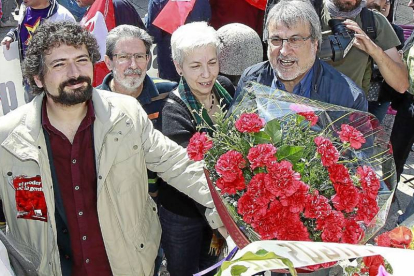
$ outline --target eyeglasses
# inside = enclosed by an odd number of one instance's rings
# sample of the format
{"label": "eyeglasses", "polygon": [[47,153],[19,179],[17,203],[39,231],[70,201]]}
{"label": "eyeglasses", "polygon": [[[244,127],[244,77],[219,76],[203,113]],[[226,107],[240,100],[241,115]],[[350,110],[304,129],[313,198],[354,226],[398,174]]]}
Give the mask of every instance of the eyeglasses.
{"label": "eyeglasses", "polygon": [[311,35],[307,36],[309,37],[304,37],[296,35],[285,39],[278,37],[269,38],[269,42],[274,46],[276,47],[280,47],[282,46],[284,41],[286,41],[290,47],[295,48],[299,48],[303,45],[305,41],[311,38]]}
{"label": "eyeglasses", "polygon": [[133,57],[136,63],[143,63],[147,61],[147,59],[148,55],[146,54],[139,53],[131,54],[124,53],[121,53],[117,54],[112,54],[117,58],[117,62],[121,64],[124,63],[130,62],[132,57]]}
{"label": "eyeglasses", "polygon": [[91,64],[91,59],[89,56],[85,55],[76,58],[74,62],[72,62],[68,59],[63,59],[55,61],[54,61],[49,65],[45,65],[47,66],[49,70],[58,72],[61,71],[67,70],[68,66],[72,63],[74,63],[77,68],[83,67]]}

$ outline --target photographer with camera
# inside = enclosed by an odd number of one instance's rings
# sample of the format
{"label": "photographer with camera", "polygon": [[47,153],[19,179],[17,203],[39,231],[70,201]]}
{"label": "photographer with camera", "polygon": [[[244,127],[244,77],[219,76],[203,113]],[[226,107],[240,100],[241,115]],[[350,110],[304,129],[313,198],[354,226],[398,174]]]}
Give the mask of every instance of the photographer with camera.
{"label": "photographer with camera", "polygon": [[319,17],[309,1],[298,0],[282,1],[271,8],[266,21],[264,33],[265,41],[269,44],[267,53],[269,60],[252,66],[246,69],[240,79],[236,92],[235,100],[243,87],[251,80],[273,88],[283,90],[312,99],[364,111],[367,111],[367,102],[363,92],[352,80],[321,60],[316,56],[322,36]]}
{"label": "photographer with camera", "polygon": [[[373,64],[372,70],[371,81],[367,97],[368,101],[368,106],[369,112],[376,116],[380,123],[381,123],[385,116],[392,101],[392,109],[398,109],[398,106],[401,101],[403,94],[396,91],[387,84],[384,80],[376,64]],[[402,57],[402,50],[405,41],[403,29],[399,25],[393,24],[390,20],[388,16],[390,11],[390,7],[392,4],[390,0],[369,0],[366,7],[373,10],[380,12],[390,21],[391,25],[399,39],[400,43],[401,44],[396,47]]]}
{"label": "photographer with camera", "polygon": [[[324,0],[324,5],[321,13],[322,31],[332,30],[333,35],[344,40],[350,41],[350,45],[334,45],[330,42],[333,53],[335,47],[341,49],[349,49],[349,51],[344,51],[344,56],[337,59],[335,55],[331,53],[332,61],[328,62],[338,70],[355,81],[357,85],[361,86],[365,92],[368,92],[371,76],[371,68],[372,64],[370,58],[377,64],[380,72],[386,82],[394,89],[400,93],[404,93],[408,87],[408,75],[407,70],[396,48],[400,43],[398,38],[389,22],[381,13],[367,9],[365,0]],[[329,36],[325,36],[323,41],[330,40]],[[338,19],[343,21],[332,22],[331,19]],[[322,45],[321,50],[321,56],[324,48]]]}

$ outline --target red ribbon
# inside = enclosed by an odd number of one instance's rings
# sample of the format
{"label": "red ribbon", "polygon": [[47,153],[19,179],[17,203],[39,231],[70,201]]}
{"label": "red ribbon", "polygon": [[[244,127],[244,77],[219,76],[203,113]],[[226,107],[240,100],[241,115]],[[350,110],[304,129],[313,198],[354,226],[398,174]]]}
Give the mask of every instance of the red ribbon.
{"label": "red ribbon", "polygon": [[239,228],[230,215],[227,210],[220,197],[211,180],[210,175],[208,170],[204,168],[204,172],[207,180],[208,186],[210,190],[214,204],[219,214],[221,219],[229,234],[238,247],[238,248],[242,249],[250,243],[246,237]]}

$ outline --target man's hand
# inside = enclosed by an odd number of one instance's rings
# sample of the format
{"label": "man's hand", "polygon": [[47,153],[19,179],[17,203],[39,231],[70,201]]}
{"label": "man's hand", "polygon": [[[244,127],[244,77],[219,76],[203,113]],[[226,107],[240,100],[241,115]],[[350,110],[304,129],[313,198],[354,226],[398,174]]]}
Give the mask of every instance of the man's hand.
{"label": "man's hand", "polygon": [[408,77],[408,72],[406,67],[397,51],[395,47],[388,49],[384,51],[370,39],[366,33],[359,27],[357,23],[348,19],[343,22],[347,28],[355,32],[355,38],[354,46],[359,49],[365,52],[372,57],[375,63],[377,64],[381,74],[388,85],[389,85],[398,92],[403,93],[407,90],[409,86]]}
{"label": "man's hand", "polygon": [[11,49],[10,48],[10,45],[13,41],[14,40],[10,37],[7,36],[2,40],[1,45],[5,45],[7,50]]}
{"label": "man's hand", "polygon": [[351,30],[355,32],[355,38],[356,38],[353,45],[359,49],[365,52],[369,55],[372,55],[373,52],[379,48],[370,38],[358,25],[357,23],[351,20],[348,19],[344,21],[345,26],[350,30]]}
{"label": "man's hand", "polygon": [[227,229],[223,226],[222,226],[217,229],[219,232],[223,237],[225,240],[229,235]]}

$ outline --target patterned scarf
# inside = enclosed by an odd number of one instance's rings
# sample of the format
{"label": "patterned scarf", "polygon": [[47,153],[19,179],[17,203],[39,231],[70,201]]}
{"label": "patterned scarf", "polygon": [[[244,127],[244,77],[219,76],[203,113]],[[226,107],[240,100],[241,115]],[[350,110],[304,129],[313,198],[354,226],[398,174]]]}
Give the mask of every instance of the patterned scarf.
{"label": "patterned scarf", "polygon": [[[183,76],[181,79],[178,87],[178,91],[181,98],[187,106],[187,107],[191,112],[195,120],[197,125],[199,125],[204,121],[212,128],[214,129],[212,120],[209,116],[207,111],[204,106],[200,104],[194,96]],[[226,111],[229,108],[232,101],[232,97],[228,93],[219,83],[216,79],[213,87],[212,92],[214,92],[217,97],[217,103],[216,104],[220,103],[220,106],[224,106]],[[202,116],[201,118],[200,113]]]}
{"label": "patterned scarf", "polygon": [[366,0],[362,0],[362,1],[358,7],[357,7],[353,10],[349,12],[340,11],[338,7],[334,4],[333,0],[325,0],[325,4],[327,7],[328,11],[331,16],[331,18],[337,18],[339,17],[344,18],[355,19],[360,12],[361,12],[362,8],[366,6]]}

